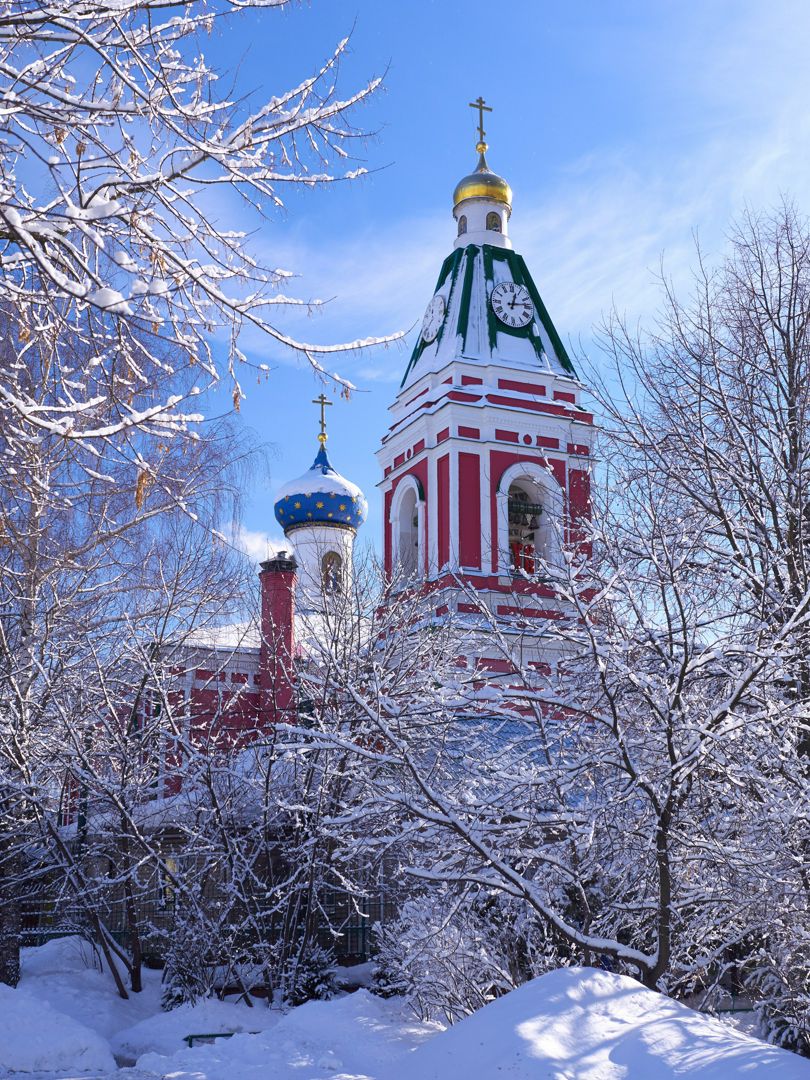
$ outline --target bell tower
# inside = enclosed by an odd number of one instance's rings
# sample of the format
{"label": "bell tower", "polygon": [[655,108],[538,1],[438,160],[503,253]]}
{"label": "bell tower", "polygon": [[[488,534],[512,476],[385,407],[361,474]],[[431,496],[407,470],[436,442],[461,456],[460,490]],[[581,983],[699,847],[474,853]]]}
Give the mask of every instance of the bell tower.
{"label": "bell tower", "polygon": [[383,477],[385,568],[392,579],[405,585],[423,583],[437,591],[437,614],[452,609],[472,615],[477,610],[464,592],[472,586],[497,617],[525,626],[562,615],[551,580],[565,550],[577,541],[577,522],[588,516],[593,417],[579,402],[582,386],[523,258],[514,250],[509,234],[513,193],[508,183],[488,167],[483,117],[488,108],[481,97],[471,106],[479,111],[476,169],[457,184],[452,199],[456,233],[453,249],[443,263],[391,413],[391,422],[377,454]]}

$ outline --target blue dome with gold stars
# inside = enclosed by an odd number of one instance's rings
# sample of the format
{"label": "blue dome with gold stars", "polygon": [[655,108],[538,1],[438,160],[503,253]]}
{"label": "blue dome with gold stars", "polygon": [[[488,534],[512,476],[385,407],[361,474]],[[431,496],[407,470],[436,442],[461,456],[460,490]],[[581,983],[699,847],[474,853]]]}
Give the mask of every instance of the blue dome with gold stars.
{"label": "blue dome with gold stars", "polygon": [[286,534],[299,527],[316,524],[356,529],[364,522],[367,512],[367,502],[360,488],[339,474],[330,463],[323,443],[310,469],[301,477],[284,485],[278,492],[274,506],[275,516]]}

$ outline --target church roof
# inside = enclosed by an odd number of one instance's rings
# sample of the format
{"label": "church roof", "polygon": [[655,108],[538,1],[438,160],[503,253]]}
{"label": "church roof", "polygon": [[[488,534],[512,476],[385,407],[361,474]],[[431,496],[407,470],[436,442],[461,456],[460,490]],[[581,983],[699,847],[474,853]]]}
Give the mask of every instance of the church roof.
{"label": "church roof", "polygon": [[[471,243],[457,248],[444,262],[434,291],[444,302],[446,313],[435,340],[427,342],[421,334],[412,354],[402,382],[403,386],[426,373],[439,370],[454,359],[472,360],[487,364],[503,361],[511,367],[522,366],[534,371],[576,376],[575,370],[522,257],[510,248]],[[510,327],[501,322],[493,311],[490,301],[493,289],[502,282],[512,282],[527,288],[534,306],[534,316],[526,326]]]}
{"label": "church roof", "polygon": [[367,502],[360,488],[337,472],[329,460],[325,446],[321,444],[312,466],[304,475],[280,487],[274,505],[275,517],[286,533],[301,526],[317,524],[355,528],[359,527],[365,519],[367,512]]}

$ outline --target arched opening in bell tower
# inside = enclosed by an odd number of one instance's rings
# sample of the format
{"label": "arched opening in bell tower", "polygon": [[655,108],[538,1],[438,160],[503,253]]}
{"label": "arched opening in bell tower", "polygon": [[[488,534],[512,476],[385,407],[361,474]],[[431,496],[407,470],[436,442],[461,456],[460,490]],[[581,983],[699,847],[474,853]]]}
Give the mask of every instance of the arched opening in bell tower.
{"label": "arched opening in bell tower", "polygon": [[398,561],[401,574],[406,578],[412,578],[418,571],[418,514],[416,492],[411,488],[405,495],[400,507],[398,527]]}
{"label": "arched opening in bell tower", "polygon": [[394,547],[394,564],[397,576],[406,581],[414,578],[423,572],[423,561],[421,509],[422,503],[420,486],[415,477],[406,476],[397,489],[391,511],[391,522]]}
{"label": "arched opening in bell tower", "polygon": [[498,492],[498,541],[499,563],[503,572],[513,574],[534,574],[542,570],[542,564],[556,565],[560,563],[562,551],[563,492],[556,480],[542,465],[524,461],[511,467],[501,477]]}
{"label": "arched opening in bell tower", "polygon": [[536,556],[536,541],[544,508],[541,502],[535,500],[539,497],[533,486],[524,479],[520,482],[514,482],[509,486],[507,503],[508,515],[508,544],[511,570],[534,573]]}

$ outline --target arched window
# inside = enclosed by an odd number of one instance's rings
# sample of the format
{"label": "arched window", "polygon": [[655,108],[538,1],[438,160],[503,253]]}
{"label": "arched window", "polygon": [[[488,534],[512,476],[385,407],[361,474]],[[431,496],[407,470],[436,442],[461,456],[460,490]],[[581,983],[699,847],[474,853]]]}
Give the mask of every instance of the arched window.
{"label": "arched window", "polygon": [[397,557],[399,565],[399,571],[404,578],[412,578],[417,574],[419,567],[418,555],[419,551],[419,525],[417,495],[416,487],[409,487],[399,505],[396,524],[397,536]]}
{"label": "arched window", "polygon": [[498,534],[497,539],[498,561],[502,573],[532,574],[545,569],[540,564],[558,566],[562,559],[564,500],[563,490],[550,470],[543,464],[532,462],[520,462],[507,469],[499,481],[497,498],[498,506]]}
{"label": "arched window", "polygon": [[335,595],[343,592],[343,561],[341,555],[333,551],[328,551],[321,560],[321,574],[322,588],[324,595]]}
{"label": "arched window", "polygon": [[493,211],[488,213],[486,219],[486,229],[492,231],[501,232],[501,218],[499,214]]}
{"label": "arched window", "polygon": [[458,234],[459,236],[466,233],[467,229],[467,220],[466,215],[461,215],[458,220]]}
{"label": "arched window", "polygon": [[507,503],[508,517],[508,539],[511,570],[534,573],[537,539],[543,507],[541,503],[531,500],[537,497],[534,491],[528,490],[529,485],[525,483],[514,482],[509,486]]}

